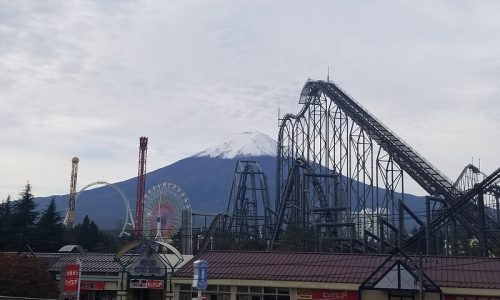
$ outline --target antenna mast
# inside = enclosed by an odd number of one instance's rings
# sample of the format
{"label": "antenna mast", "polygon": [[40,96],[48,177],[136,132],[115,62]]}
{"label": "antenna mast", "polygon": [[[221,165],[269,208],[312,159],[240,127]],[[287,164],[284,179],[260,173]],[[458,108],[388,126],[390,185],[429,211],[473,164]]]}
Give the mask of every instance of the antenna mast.
{"label": "antenna mast", "polygon": [[145,188],[146,170],[147,145],[148,141],[148,137],[140,137],[139,158],[138,178],[137,187],[136,209],[135,228],[135,234],[136,238],[140,238],[142,235],[143,223],[144,201]]}

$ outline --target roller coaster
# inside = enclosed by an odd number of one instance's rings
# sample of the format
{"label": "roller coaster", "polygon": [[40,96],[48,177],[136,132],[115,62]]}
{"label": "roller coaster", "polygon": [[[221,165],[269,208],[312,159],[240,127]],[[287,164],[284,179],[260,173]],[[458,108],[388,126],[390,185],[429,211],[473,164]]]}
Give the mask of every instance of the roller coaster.
{"label": "roller coaster", "polygon": [[[500,179],[500,167],[488,176],[472,165],[467,165],[457,180],[453,182],[363,107],[336,84],[330,81],[308,81],[303,88],[298,102],[303,106],[298,114],[286,114],[281,120],[278,137],[276,177],[276,197],[273,209],[264,203],[267,213],[257,230],[255,201],[245,202],[241,193],[247,184],[233,183],[234,197],[231,211],[226,212],[232,218],[223,224],[232,224],[231,235],[241,239],[251,237],[264,239],[268,250],[281,249],[293,243],[297,249],[304,251],[331,251],[338,252],[385,253],[397,248],[410,253],[439,254],[454,254],[457,250],[457,241],[459,232],[478,239],[481,254],[486,256],[500,249],[500,217],[499,213]],[[425,215],[410,208],[415,200],[406,193],[404,181],[409,177],[429,194],[425,199]],[[250,167],[242,165],[239,170],[244,173]],[[410,233],[409,222],[416,227]]]}

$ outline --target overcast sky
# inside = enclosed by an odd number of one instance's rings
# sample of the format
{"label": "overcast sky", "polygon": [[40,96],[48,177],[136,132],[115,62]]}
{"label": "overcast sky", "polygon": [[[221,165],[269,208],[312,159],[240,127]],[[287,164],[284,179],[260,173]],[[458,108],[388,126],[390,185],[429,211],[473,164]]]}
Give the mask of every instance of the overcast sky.
{"label": "overcast sky", "polygon": [[69,193],[71,157],[80,156],[78,183],[80,187],[97,180],[120,181],[137,175],[138,137],[149,136],[148,171],[154,170],[191,155],[232,134],[244,131],[260,131],[277,139],[278,111],[296,113],[301,109],[298,103],[300,91],[307,78],[326,79],[328,65],[333,80],[450,178],[456,178],[465,165],[480,158],[482,168],[487,174],[500,166],[500,1],[217,1],[102,1],[0,1],[0,201],[11,195],[15,199],[29,179],[36,196]]}

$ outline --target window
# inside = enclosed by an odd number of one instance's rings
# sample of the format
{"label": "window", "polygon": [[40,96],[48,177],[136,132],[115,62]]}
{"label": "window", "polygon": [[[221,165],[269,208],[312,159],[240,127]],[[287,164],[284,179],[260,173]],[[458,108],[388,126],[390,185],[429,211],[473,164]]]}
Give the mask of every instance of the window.
{"label": "window", "polygon": [[[205,291],[202,294],[210,300],[230,300],[230,286],[225,286],[209,285]],[[191,285],[182,284],[178,287],[180,288],[179,295],[180,300],[191,300],[198,297],[198,290],[191,287]]]}
{"label": "window", "polygon": [[230,291],[230,286],[218,286],[218,291],[221,292],[225,292],[229,293]]}
{"label": "window", "polygon": [[237,286],[237,292],[236,299],[239,300],[290,300],[290,289],[288,288],[264,287],[250,286],[251,287],[243,286]]}

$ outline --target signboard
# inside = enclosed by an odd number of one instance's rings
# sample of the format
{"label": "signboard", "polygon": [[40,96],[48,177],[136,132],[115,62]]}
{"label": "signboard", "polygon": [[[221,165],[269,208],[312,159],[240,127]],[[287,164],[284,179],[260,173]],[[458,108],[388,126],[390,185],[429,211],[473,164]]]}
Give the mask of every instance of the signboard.
{"label": "signboard", "polygon": [[500,300],[500,296],[479,296],[461,295],[445,295],[445,300]]}
{"label": "signboard", "polygon": [[165,276],[165,266],[159,261],[154,257],[142,257],[132,265],[130,267],[128,270],[132,276]]}
{"label": "signboard", "polygon": [[64,292],[77,292],[78,290],[78,286],[80,271],[80,264],[67,264],[65,268],[65,277]]}
{"label": "signboard", "polygon": [[140,279],[130,279],[130,288],[135,289],[163,289],[164,287],[164,280],[160,280]]}
{"label": "signboard", "polygon": [[309,289],[297,289],[297,300],[312,300],[312,291]]}
{"label": "signboard", "polygon": [[92,281],[82,280],[80,283],[80,290],[104,290],[104,282],[102,281]]}
{"label": "signboard", "polygon": [[193,288],[194,287],[198,289],[206,289],[208,285],[208,262],[204,260],[198,260],[193,263],[194,271],[193,284]]}
{"label": "signboard", "polygon": [[297,289],[297,299],[300,300],[358,300],[358,291],[334,290],[319,290],[301,289]]}

